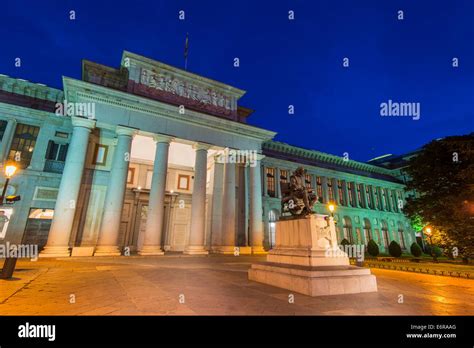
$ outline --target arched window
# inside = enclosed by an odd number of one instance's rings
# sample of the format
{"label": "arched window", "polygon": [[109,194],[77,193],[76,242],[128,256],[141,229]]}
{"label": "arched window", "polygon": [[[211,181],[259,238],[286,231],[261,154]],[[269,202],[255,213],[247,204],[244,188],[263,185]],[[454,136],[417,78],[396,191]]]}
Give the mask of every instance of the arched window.
{"label": "arched window", "polygon": [[385,248],[388,248],[390,241],[389,239],[388,226],[387,222],[384,220],[381,221],[382,227],[382,232],[384,244]]}
{"label": "arched window", "polygon": [[399,237],[400,245],[402,249],[406,249],[406,245],[404,235],[404,230],[403,225],[399,220],[398,225],[398,233]]}
{"label": "arched window", "polygon": [[351,244],[353,244],[352,225],[352,223],[350,217],[346,216],[344,216],[343,221],[343,232],[344,238],[348,240]]}
{"label": "arched window", "polygon": [[276,244],[276,233],[275,235],[276,227],[276,221],[278,221],[279,215],[279,214],[278,210],[274,209],[273,209],[269,211],[268,216],[269,225],[268,227],[269,235],[269,239],[270,249],[274,247]]}
{"label": "arched window", "polygon": [[372,236],[371,224],[369,219],[365,218],[364,219],[364,227],[363,225],[365,240],[365,244],[367,245],[370,240],[373,239]]}

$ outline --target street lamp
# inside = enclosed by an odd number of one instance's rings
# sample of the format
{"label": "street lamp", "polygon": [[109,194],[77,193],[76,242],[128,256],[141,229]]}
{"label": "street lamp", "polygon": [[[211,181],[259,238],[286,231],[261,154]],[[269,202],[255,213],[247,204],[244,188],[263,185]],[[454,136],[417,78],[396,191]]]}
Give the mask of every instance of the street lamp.
{"label": "street lamp", "polygon": [[0,197],[0,205],[2,205],[4,201],[8,185],[11,178],[15,173],[17,169],[17,167],[13,164],[6,164],[5,167],[5,176],[6,178],[2,193]]}
{"label": "street lamp", "polygon": [[[17,257],[11,258],[12,257],[7,257],[4,262],[1,274],[0,275],[0,279],[10,279],[12,276],[16,265]],[[11,178],[16,172],[17,168],[14,164],[8,164],[8,163],[4,166],[5,176],[6,178],[2,193],[0,197],[0,206],[3,205],[8,185]]]}
{"label": "street lamp", "polygon": [[425,228],[425,233],[428,237],[429,239],[429,243],[431,256],[432,256],[434,261],[437,262],[437,258],[434,252],[433,248],[432,235],[432,230],[429,226]]}
{"label": "street lamp", "polygon": [[331,217],[335,217],[334,216],[335,205],[333,203],[329,203],[328,205],[328,209],[329,209],[331,213]]}

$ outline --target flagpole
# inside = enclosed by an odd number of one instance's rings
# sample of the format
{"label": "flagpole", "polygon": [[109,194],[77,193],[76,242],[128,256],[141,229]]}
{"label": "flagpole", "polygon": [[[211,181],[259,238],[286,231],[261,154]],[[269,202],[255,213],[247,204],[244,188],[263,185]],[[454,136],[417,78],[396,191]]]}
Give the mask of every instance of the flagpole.
{"label": "flagpole", "polygon": [[184,56],[185,60],[184,69],[187,70],[187,66],[188,54],[189,46],[188,33],[186,33],[185,46],[184,52]]}

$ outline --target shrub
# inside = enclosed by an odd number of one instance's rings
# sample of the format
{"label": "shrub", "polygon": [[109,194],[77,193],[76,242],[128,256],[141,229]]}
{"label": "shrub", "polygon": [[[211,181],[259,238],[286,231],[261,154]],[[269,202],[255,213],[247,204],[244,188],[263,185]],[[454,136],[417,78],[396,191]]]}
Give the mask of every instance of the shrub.
{"label": "shrub", "polygon": [[389,246],[389,252],[392,257],[399,257],[402,255],[402,251],[400,246],[396,241],[392,241]]}
{"label": "shrub", "polygon": [[442,249],[437,246],[433,246],[432,249],[432,251],[435,257],[440,257],[442,254]]}
{"label": "shrub", "polygon": [[345,240],[345,238],[341,240],[340,245],[340,249],[345,252],[347,248],[345,247],[351,244],[350,243],[346,238]]}
{"label": "shrub", "polygon": [[378,256],[379,254],[379,248],[377,244],[374,240],[370,239],[368,243],[367,250],[368,254],[374,257]]}
{"label": "shrub", "polygon": [[422,250],[418,243],[414,242],[411,246],[410,248],[411,254],[415,257],[420,257],[422,254]]}
{"label": "shrub", "polygon": [[343,246],[350,245],[350,242],[346,239],[345,238],[341,240],[340,244]]}

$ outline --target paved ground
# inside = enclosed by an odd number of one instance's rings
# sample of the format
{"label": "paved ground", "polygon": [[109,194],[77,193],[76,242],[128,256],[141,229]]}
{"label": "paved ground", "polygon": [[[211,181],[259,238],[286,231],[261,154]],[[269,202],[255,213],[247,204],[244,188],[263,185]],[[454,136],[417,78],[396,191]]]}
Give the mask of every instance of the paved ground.
{"label": "paved ground", "polygon": [[[379,293],[320,297],[314,298],[294,293],[294,303],[289,303],[290,291],[247,281],[247,270],[252,262],[264,260],[264,257],[228,256],[193,257],[180,255],[170,255],[162,257],[71,258],[57,260],[41,259],[36,262],[20,261],[17,266],[16,279],[8,281],[0,280],[0,314],[7,315],[296,315],[474,315],[474,280],[374,269],[373,273],[377,276]],[[404,296],[403,303],[399,303],[400,295]]]}

